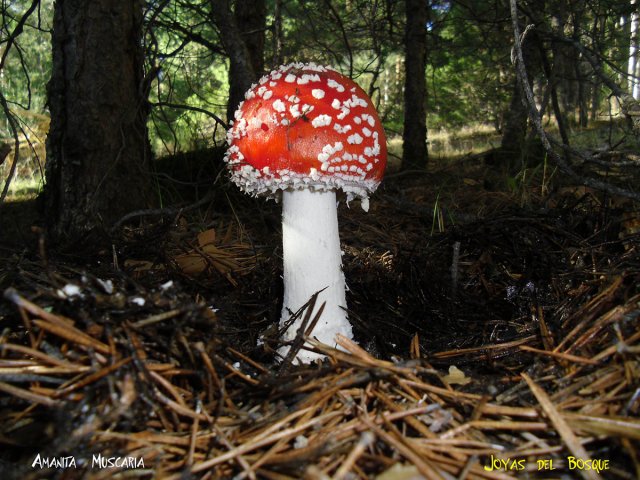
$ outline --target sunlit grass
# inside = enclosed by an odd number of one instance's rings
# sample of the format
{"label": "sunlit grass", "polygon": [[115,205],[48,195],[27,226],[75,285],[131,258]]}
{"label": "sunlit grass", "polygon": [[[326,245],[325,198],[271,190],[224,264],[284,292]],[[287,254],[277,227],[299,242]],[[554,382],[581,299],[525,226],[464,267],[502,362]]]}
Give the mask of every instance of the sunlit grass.
{"label": "sunlit grass", "polygon": [[[11,183],[5,201],[8,202],[18,202],[31,200],[37,197],[41,191],[43,186],[43,179],[38,176],[15,177]],[[4,184],[2,184],[0,188],[4,188]]]}
{"label": "sunlit grass", "polygon": [[[427,139],[430,162],[438,164],[442,161],[449,161],[468,155],[477,154],[497,147],[500,143],[500,135],[493,126],[484,124],[476,124],[455,129],[447,129],[429,130]],[[390,170],[398,169],[402,155],[402,139],[399,135],[388,139],[389,163]]]}
{"label": "sunlit grass", "polygon": [[475,125],[465,126],[458,129],[442,129],[430,131],[428,135],[429,147],[429,152],[432,157],[437,158],[456,158],[464,155],[475,154],[497,147],[500,143],[500,135],[493,126],[485,124],[473,124]]}
{"label": "sunlit grass", "polygon": [[[455,129],[438,129],[428,130],[427,140],[430,164],[437,165],[469,155],[474,155],[500,147],[501,135],[492,125],[484,124],[475,124]],[[606,150],[618,145],[623,139],[627,148],[633,147],[636,143],[630,144],[634,139],[629,137],[628,133],[616,123],[599,121],[591,123],[587,128],[573,127],[569,128],[568,134],[571,146],[585,150]],[[388,139],[389,165],[391,170],[399,168],[402,151],[402,136],[395,136]],[[558,139],[560,138],[557,127],[553,124],[545,125],[546,132]]]}

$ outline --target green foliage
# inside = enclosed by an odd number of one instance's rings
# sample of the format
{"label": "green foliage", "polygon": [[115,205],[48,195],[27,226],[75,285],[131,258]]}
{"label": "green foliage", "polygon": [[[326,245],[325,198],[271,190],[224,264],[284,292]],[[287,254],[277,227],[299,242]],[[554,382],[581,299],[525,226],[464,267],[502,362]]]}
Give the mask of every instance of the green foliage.
{"label": "green foliage", "polygon": [[[275,0],[267,0],[265,69],[270,70],[279,61],[312,61],[330,65],[353,77],[371,95],[390,135],[400,134],[403,126],[404,44],[404,2],[389,0],[281,0],[281,18],[275,16]],[[223,129],[210,114],[224,119],[228,92],[228,60],[210,10],[218,2],[192,2],[185,0],[147,2],[146,22],[146,72],[152,79],[149,92],[151,107],[149,129],[152,145],[157,154],[191,150],[219,144],[225,139]],[[509,105],[514,77],[510,56],[512,34],[507,3],[499,0],[469,0],[462,2],[430,0],[430,21],[425,27],[428,31],[428,127],[432,131],[482,123],[500,127],[503,114]],[[38,130],[46,113],[46,86],[51,70],[50,34],[53,10],[53,0],[42,0],[39,10],[29,20],[10,51],[0,75],[0,90],[23,121],[26,129]],[[567,6],[567,24],[560,33],[571,34],[571,22],[581,15],[580,39],[591,49],[607,58],[602,63],[605,73],[623,84],[629,53],[629,23],[622,20],[631,14],[631,2],[600,0],[588,3],[584,11],[573,11]],[[26,0],[1,1],[0,8],[0,54],[21,16],[31,2]],[[542,19],[539,29],[552,29],[551,15],[557,15],[556,6],[549,4],[546,11],[533,12]],[[280,19],[282,28],[282,51],[276,51],[275,24]],[[6,119],[0,117],[0,139],[10,137]],[[605,91],[597,108],[606,114]],[[546,42],[549,59],[553,65],[552,46]]]}
{"label": "green foliage", "polygon": [[156,76],[151,85],[149,100],[154,107],[151,111],[149,125],[150,138],[153,149],[159,155],[193,150],[206,147],[223,138],[223,132],[216,131],[214,121],[202,112],[188,109],[193,108],[208,111],[219,116],[224,116],[228,89],[227,76],[227,60],[212,48],[220,44],[211,22],[206,20],[197,6],[177,1],[149,5],[147,32],[145,40],[147,46],[146,71]]}
{"label": "green foliage", "polygon": [[[309,61],[330,65],[355,78],[372,97],[384,117],[395,130],[400,130],[402,123],[402,70],[397,68],[402,48],[403,8],[401,3],[375,0],[325,1],[283,1],[281,16],[283,39],[283,51],[279,52],[282,62]],[[151,98],[152,103],[180,104],[204,109],[224,119],[228,89],[228,63],[222,51],[221,42],[206,5],[175,1],[165,5],[153,5],[151,11],[155,11],[147,40],[149,46],[148,71],[159,65],[163,69],[152,89]],[[160,106],[152,111],[150,130],[154,149],[159,152],[183,151],[212,145],[223,140],[223,134],[214,119],[199,112]],[[276,67],[274,0],[267,1],[267,26],[264,58],[266,71]]]}
{"label": "green foliage", "polygon": [[[7,55],[4,67],[0,72],[0,89],[9,104],[20,117],[19,111],[30,110],[41,114],[46,112],[46,85],[51,73],[51,37],[50,33],[53,14],[53,2],[42,2],[41,6],[27,21],[21,34],[16,37]],[[31,2],[23,0],[16,0],[8,3],[3,2],[1,9],[2,17],[0,27],[0,56],[3,55],[10,39],[20,19]],[[0,138],[7,138],[11,136],[7,119],[0,120]],[[36,125],[28,118],[23,118],[28,128]]]}
{"label": "green foliage", "polygon": [[[16,0],[8,3],[4,0],[0,6],[0,58],[2,63],[0,70],[0,91],[5,99],[9,114],[4,109],[0,109],[0,147],[5,143],[11,146],[11,151],[0,168],[0,191],[4,191],[15,167],[15,174],[7,192],[10,197],[19,197],[39,191],[42,187],[46,135],[49,127],[49,119],[46,107],[46,85],[51,73],[51,29],[53,13],[53,2],[43,2],[21,23],[32,2],[23,0]],[[20,162],[14,164],[15,153],[13,149],[15,142],[9,116],[14,119],[18,135]]]}
{"label": "green foliage", "polygon": [[452,3],[441,9],[432,29],[430,38],[432,47],[427,74],[428,82],[428,124],[430,128],[452,128],[479,123],[498,125],[503,111],[508,104],[513,77],[509,63],[509,52],[506,47],[510,40],[509,22],[500,6],[485,2],[472,2],[464,5]]}
{"label": "green foliage", "polygon": [[196,44],[189,44],[177,55],[164,59],[157,80],[154,84],[150,94],[150,101],[158,106],[152,110],[150,118],[150,134],[152,145],[157,153],[174,153],[178,151],[189,151],[210,146],[213,141],[221,141],[225,133],[220,129],[216,130],[216,121],[202,112],[174,107],[178,105],[198,108],[212,112],[220,117],[224,117],[228,87],[227,78],[227,62],[219,57],[214,57],[201,46]]}

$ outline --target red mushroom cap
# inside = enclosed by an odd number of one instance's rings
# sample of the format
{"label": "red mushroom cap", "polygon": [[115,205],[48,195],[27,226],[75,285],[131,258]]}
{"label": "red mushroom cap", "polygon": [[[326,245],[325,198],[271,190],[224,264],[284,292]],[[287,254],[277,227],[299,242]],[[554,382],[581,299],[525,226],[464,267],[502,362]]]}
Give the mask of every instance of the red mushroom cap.
{"label": "red mushroom cap", "polygon": [[231,173],[231,179],[242,189],[250,194],[273,196],[278,190],[310,188],[318,190],[343,189],[349,198],[358,197],[367,198],[379,185],[385,169],[387,153],[384,130],[373,105],[365,92],[352,80],[329,68],[312,64],[297,63],[280,67],[261,78],[258,84],[251,87],[235,113],[235,121],[227,134],[228,148],[225,158]]}

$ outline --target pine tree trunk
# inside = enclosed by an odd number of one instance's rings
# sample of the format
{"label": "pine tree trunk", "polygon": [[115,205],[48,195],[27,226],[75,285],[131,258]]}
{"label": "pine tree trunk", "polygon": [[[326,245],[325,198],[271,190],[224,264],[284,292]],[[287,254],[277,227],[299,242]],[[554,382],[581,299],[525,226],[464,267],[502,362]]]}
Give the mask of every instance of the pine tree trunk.
{"label": "pine tree trunk", "polygon": [[[575,96],[574,111],[577,106],[577,124],[581,127],[585,128],[588,124],[588,107],[587,103],[589,86],[589,76],[585,68],[585,62],[577,49],[573,48],[572,55],[575,83]],[[582,33],[586,30],[583,24],[585,21],[585,13],[586,5],[581,0],[572,5],[573,9],[572,22],[573,35],[572,36],[575,42],[580,42]]]}
{"label": "pine tree trunk", "polygon": [[429,16],[428,3],[423,0],[406,0],[405,62],[404,120],[402,170],[426,168],[428,160],[426,115],[426,77],[427,55],[427,31],[426,27]]}
{"label": "pine tree trunk", "polygon": [[236,0],[235,9],[234,13],[239,30],[242,37],[247,48],[251,64],[256,77],[262,75],[264,70],[264,53],[265,41],[266,19],[266,0]]}
{"label": "pine tree trunk", "polygon": [[52,240],[67,243],[78,243],[90,233],[103,234],[126,213],[150,205],[151,195],[149,170],[150,154],[146,125],[147,110],[140,86],[143,77],[142,26],[142,2],[138,0],[58,0],[55,4],[53,37],[53,68],[48,90],[51,124],[47,145],[46,183],[44,191],[44,205],[48,230]]}
{"label": "pine tree trunk", "polygon": [[639,76],[640,70],[640,16],[638,13],[636,0],[631,0],[631,5],[633,9],[630,18],[630,36],[629,57],[627,70],[628,80],[628,91],[635,99],[640,99],[640,80]]}
{"label": "pine tree trunk", "polygon": [[227,117],[231,120],[239,104],[244,98],[244,94],[257,79],[264,65],[264,36],[266,17],[266,5],[264,0],[237,0],[235,7],[235,12],[231,12],[229,0],[211,0],[211,11],[212,17],[221,34],[221,39],[224,48],[229,58],[229,98],[227,108]]}
{"label": "pine tree trunk", "polygon": [[[500,149],[497,153],[497,162],[508,171],[513,171],[521,168],[523,159],[526,153],[526,139],[528,127],[528,108],[524,102],[523,88],[518,79],[514,79],[514,84],[509,109],[505,115]],[[533,84],[533,80],[540,68],[539,54],[536,50],[537,38],[531,32],[524,40],[522,46],[524,62],[530,88]]]}
{"label": "pine tree trunk", "polygon": [[514,81],[513,91],[509,108],[505,116],[505,121],[502,134],[500,152],[500,163],[504,163],[508,171],[520,166],[520,161],[524,152],[528,123],[528,109],[523,102],[524,97],[522,88],[518,81]]}
{"label": "pine tree trunk", "polygon": [[[597,75],[592,77],[590,108],[590,120],[593,122],[597,120],[601,101],[601,94],[602,80]],[[595,44],[604,45],[607,22],[605,18],[600,17],[594,21],[591,35]]]}

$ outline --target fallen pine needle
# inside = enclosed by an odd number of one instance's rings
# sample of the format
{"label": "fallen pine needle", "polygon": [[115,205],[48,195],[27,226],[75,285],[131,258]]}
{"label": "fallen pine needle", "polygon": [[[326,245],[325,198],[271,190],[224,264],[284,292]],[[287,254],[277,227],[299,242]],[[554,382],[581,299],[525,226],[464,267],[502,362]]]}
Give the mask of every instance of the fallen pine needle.
{"label": "fallen pine needle", "polygon": [[[590,457],[568,424],[555,407],[547,394],[525,373],[520,374],[525,381],[538,401],[551,422],[558,432],[567,447],[573,454],[578,459],[586,460]],[[595,471],[583,469],[579,471],[582,477],[589,480],[595,480],[601,478]]]}

